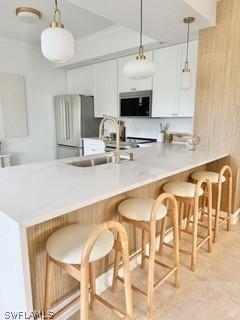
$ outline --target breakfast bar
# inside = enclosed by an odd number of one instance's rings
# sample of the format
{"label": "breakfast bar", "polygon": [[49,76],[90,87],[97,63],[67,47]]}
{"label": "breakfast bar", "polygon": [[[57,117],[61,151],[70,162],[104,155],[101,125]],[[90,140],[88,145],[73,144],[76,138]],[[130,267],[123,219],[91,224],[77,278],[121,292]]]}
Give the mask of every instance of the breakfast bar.
{"label": "breakfast bar", "polygon": [[[125,159],[117,163],[108,163],[87,167],[72,165],[82,158],[66,159],[49,162],[24,165],[16,167],[5,168],[0,171],[0,245],[2,256],[1,263],[3,271],[0,276],[0,310],[2,314],[10,310],[22,311],[37,310],[43,310],[46,255],[45,247],[47,239],[53,232],[66,225],[74,223],[84,224],[89,223],[99,224],[105,221],[115,219],[117,204],[128,197],[149,197],[156,198],[160,194],[162,185],[169,181],[187,181],[190,174],[197,169],[207,169],[208,165],[217,172],[223,163],[229,163],[229,151],[207,151],[200,149],[193,151],[187,151],[186,146],[180,143],[168,144],[154,143],[148,147],[131,150],[133,154],[133,161]],[[55,272],[54,302],[62,303],[65,298],[69,299],[75,294],[79,287],[74,280],[70,279],[64,274],[57,270]],[[112,266],[112,256],[97,265],[97,277],[103,276]],[[99,292],[108,286],[102,280],[98,287]],[[130,247],[136,246],[134,239],[131,240]]]}

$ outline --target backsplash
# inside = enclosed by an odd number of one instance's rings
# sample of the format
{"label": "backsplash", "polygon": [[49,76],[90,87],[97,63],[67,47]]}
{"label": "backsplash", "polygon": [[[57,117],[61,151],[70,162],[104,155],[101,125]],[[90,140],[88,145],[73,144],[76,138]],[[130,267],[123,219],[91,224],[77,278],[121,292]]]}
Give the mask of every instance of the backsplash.
{"label": "backsplash", "polygon": [[[193,118],[168,118],[144,119],[120,118],[125,122],[126,130],[126,136],[141,137],[152,138],[156,138],[160,130],[160,123],[169,123],[170,127],[169,128],[169,132],[192,133],[192,126]],[[106,132],[114,132],[115,130],[110,122],[106,122],[105,127]]]}

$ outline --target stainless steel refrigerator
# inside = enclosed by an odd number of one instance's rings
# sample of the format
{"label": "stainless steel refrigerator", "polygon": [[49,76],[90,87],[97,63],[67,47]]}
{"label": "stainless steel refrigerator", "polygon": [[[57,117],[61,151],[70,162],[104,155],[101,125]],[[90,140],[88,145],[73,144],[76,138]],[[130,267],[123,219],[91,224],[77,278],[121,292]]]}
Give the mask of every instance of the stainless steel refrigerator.
{"label": "stainless steel refrigerator", "polygon": [[75,94],[76,95],[66,95],[58,96],[54,97],[55,121],[56,132],[57,148],[57,159],[65,158],[84,155],[82,138],[98,137],[98,132],[99,126],[101,119],[94,118],[94,99],[93,97]]}

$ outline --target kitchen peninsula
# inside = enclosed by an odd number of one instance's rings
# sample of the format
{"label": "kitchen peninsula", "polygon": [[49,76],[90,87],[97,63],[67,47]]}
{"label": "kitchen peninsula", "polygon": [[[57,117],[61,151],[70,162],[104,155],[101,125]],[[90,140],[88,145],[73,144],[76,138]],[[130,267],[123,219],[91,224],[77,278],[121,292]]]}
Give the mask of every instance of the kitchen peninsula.
{"label": "kitchen peninsula", "polygon": [[[43,308],[45,268],[45,248],[46,240],[52,232],[69,223],[100,223],[114,218],[117,204],[123,199],[130,196],[146,196],[156,198],[161,191],[161,186],[168,180],[187,180],[190,173],[197,168],[205,168],[209,165],[218,171],[218,163],[224,159],[224,163],[228,162],[229,151],[225,150],[216,152],[199,149],[194,152],[188,152],[184,144],[167,144],[153,143],[147,147],[133,150],[134,161],[124,160],[118,164],[109,163],[91,167],[78,167],[70,165],[77,158],[5,168],[0,171],[0,246],[3,259],[2,264],[0,295],[0,311],[4,312],[8,310],[39,310]],[[77,290],[78,285],[56,269],[55,284],[54,301],[58,301]],[[103,274],[111,262],[107,261],[98,265],[98,275]]]}

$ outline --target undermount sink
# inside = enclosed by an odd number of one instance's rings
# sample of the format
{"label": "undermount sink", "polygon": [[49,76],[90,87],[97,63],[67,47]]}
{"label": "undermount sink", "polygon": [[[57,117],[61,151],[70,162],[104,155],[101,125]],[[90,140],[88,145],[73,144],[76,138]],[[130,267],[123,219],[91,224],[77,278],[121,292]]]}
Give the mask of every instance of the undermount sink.
{"label": "undermount sink", "polygon": [[[111,163],[115,163],[115,157],[113,156],[101,156],[103,157],[99,157],[87,159],[83,159],[78,161],[75,161],[73,162],[67,164],[70,165],[78,167],[92,167],[105,164]],[[120,161],[129,160],[125,157],[120,157]]]}

